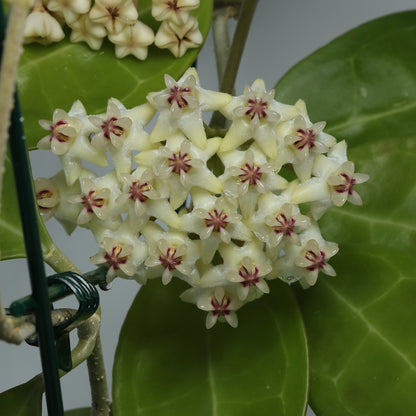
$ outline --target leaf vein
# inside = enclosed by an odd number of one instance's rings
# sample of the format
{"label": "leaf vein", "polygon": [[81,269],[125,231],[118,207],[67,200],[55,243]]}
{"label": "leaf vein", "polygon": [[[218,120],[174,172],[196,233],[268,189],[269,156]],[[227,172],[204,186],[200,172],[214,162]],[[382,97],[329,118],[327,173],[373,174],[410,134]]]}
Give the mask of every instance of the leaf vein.
{"label": "leaf vein", "polygon": [[374,216],[375,215],[369,216],[365,215],[361,213],[355,213],[357,212],[352,213],[345,210],[337,210],[332,213],[336,214],[349,217],[363,221],[373,225],[376,224],[388,225],[402,228],[407,230],[416,231],[416,225],[414,225],[407,223],[395,220],[391,220],[386,218],[381,219]]}
{"label": "leaf vein", "polygon": [[401,113],[416,109],[416,102],[412,102],[412,103],[395,108],[390,109],[385,111],[380,111],[374,114],[369,114],[357,117],[358,116],[354,116],[349,118],[343,122],[337,124],[333,124],[325,130],[330,134],[334,134],[347,129],[354,126],[359,125],[365,124],[382,119],[386,117],[394,116]]}
{"label": "leaf vein", "polygon": [[416,364],[412,363],[408,356],[404,353],[377,329],[365,316],[359,309],[354,306],[345,298],[332,286],[326,281],[323,281],[323,283],[337,298],[341,303],[345,304],[348,308],[354,312],[359,319],[366,325],[370,332],[376,335],[380,339],[389,347],[393,350],[395,354],[399,356],[409,367],[411,371],[416,372]]}

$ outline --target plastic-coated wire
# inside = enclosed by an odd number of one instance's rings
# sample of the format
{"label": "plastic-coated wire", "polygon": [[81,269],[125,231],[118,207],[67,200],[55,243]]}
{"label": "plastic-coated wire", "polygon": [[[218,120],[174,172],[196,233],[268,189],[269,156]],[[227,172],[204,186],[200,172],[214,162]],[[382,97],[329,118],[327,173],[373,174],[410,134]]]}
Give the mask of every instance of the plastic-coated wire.
{"label": "plastic-coated wire", "polygon": [[[57,355],[50,311],[51,307],[48,296],[46,279],[40,242],[35,202],[27,153],[17,94],[15,94],[15,103],[11,118],[11,125],[9,130],[10,146],[21,217],[33,297],[36,305],[35,312],[40,345],[40,352],[44,379],[46,399],[49,415],[64,416],[61,389],[57,363]],[[3,12],[3,4],[0,0],[0,43],[3,44],[6,22]]]}
{"label": "plastic-coated wire", "polygon": [[45,386],[45,391],[48,413],[54,416],[64,416],[62,397],[58,368],[54,333],[51,318],[51,307],[47,290],[47,284],[39,235],[38,222],[27,152],[21,122],[18,101],[16,95],[15,100],[15,106],[12,113],[12,121],[10,129],[10,147],[17,191],[28,265],[32,290],[32,295],[36,305],[35,312],[43,374]]}
{"label": "plastic-coated wire", "polygon": [[[16,317],[20,317],[33,312],[35,308],[35,302],[32,296],[30,295],[17,300],[11,303],[8,309],[8,313]],[[58,280],[51,282],[49,280],[48,293],[49,300],[52,302],[59,300],[73,293],[69,286]],[[101,268],[84,274],[83,277],[89,284],[95,285],[99,285],[101,289],[105,290],[106,288],[102,286],[105,285],[107,269],[101,269]]]}
{"label": "plastic-coated wire", "polygon": [[71,324],[80,319],[86,319],[95,313],[99,305],[99,296],[95,286],[88,282],[81,276],[73,272],[67,272],[54,275],[49,277],[47,281],[51,284],[55,282],[62,282],[67,286],[76,297],[79,302],[79,308],[76,314],[69,320],[63,324],[55,328],[55,334],[58,336]]}
{"label": "plastic-coated wire", "polygon": [[58,352],[58,358],[59,368],[67,372],[72,369],[71,351],[69,333],[67,328],[78,320],[85,320],[95,313],[99,305],[99,296],[95,286],[88,282],[81,276],[73,272],[69,271],[48,277],[48,283],[60,282],[66,286],[76,297],[79,302],[79,307],[77,313],[69,320],[55,328],[56,344]]}
{"label": "plastic-coated wire", "polygon": [[51,318],[51,305],[48,297],[47,284],[39,235],[38,221],[27,153],[20,117],[18,101],[16,95],[14,109],[12,113],[12,122],[10,130],[10,146],[22,224],[33,297],[36,304],[35,312],[45,387],[46,400],[49,414],[56,416],[63,416],[63,408],[60,381],[58,373],[57,357],[54,334]]}
{"label": "plastic-coated wire", "polygon": [[[72,317],[61,324],[54,327],[54,331],[56,340],[56,346],[58,354],[58,362],[59,368],[66,372],[72,370],[72,363],[70,341],[68,328],[77,321],[83,321],[87,319],[95,313],[99,305],[99,295],[97,290],[94,285],[85,280],[82,276],[72,271],[68,271],[47,277],[49,286],[59,284],[61,293],[65,295],[70,294],[74,294],[79,303],[79,307],[76,313]],[[30,307],[34,304],[33,297],[29,296],[20,300],[13,302],[10,309],[22,316],[21,312],[30,313],[34,311],[31,309],[26,308]],[[39,338],[37,333],[25,341],[30,345],[39,347]]]}

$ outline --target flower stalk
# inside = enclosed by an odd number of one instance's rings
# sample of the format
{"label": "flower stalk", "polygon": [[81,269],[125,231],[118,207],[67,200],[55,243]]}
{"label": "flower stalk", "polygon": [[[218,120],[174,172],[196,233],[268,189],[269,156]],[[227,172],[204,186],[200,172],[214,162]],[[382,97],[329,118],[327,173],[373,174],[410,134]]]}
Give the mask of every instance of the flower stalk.
{"label": "flower stalk", "polygon": [[91,354],[88,356],[87,361],[92,400],[92,416],[108,416],[110,413],[110,401],[107,383],[102,349],[100,336],[98,331],[96,338],[95,346]]}
{"label": "flower stalk", "polygon": [[[259,0],[243,0],[242,2],[237,25],[228,57],[227,63],[223,72],[223,77],[219,79],[220,91],[226,93],[231,94],[233,90],[240,62],[251,23],[258,1]],[[217,111],[213,115],[210,124],[211,127],[221,128],[225,127],[225,123],[226,121],[223,115]],[[218,46],[215,50],[221,51],[222,47]],[[222,53],[216,57],[222,59]]]}
{"label": "flower stalk", "polygon": [[229,18],[235,16],[237,12],[235,8],[229,6],[224,8],[215,9],[213,13],[213,20],[212,24],[214,40],[214,47],[216,59],[218,81],[220,85],[223,78],[229,54],[230,43],[229,32]]}

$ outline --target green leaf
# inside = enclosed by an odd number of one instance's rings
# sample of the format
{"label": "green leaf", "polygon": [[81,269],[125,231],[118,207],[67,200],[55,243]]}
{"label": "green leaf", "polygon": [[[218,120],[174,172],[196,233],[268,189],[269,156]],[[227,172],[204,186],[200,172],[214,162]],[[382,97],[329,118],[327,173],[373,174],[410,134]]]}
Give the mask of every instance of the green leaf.
{"label": "green leaf", "polygon": [[71,410],[65,412],[65,416],[90,416],[91,414],[91,408],[80,408]]}
{"label": "green leaf", "polygon": [[[13,172],[9,153],[7,153],[5,159],[5,172],[3,178],[3,183],[0,218],[0,260],[20,258],[26,257],[26,253],[25,248],[19,209]],[[42,249],[44,253],[49,251],[54,245],[47,230],[42,220],[38,217],[38,223]]]}
{"label": "green leaf", "polygon": [[311,365],[311,386],[310,395],[311,405],[317,415],[362,416],[396,415],[401,416],[414,414],[416,403],[415,391],[416,383],[416,349],[414,333],[414,326],[416,287],[416,262],[413,256],[392,248],[367,245],[342,245],[342,251],[332,262],[338,273],[336,278],[321,278],[315,287],[307,291],[299,290],[299,301],[302,306],[309,342]]}
{"label": "green leaf", "polygon": [[149,282],[139,292],[128,314],[122,329],[115,359],[113,381],[113,404],[114,416],[133,415],[211,416],[282,415],[303,416],[306,408],[308,377],[307,345],[299,310],[289,287],[281,282],[272,282],[271,294],[239,310],[239,327],[234,329],[225,324],[217,324],[212,330],[206,330],[204,324],[205,314],[193,305],[182,303],[178,296],[185,288],[182,282],[174,282],[165,288],[158,280]]}
{"label": "green leaf", "polygon": [[[191,49],[181,58],[176,58],[166,49],[162,50],[153,45],[149,49],[149,53],[145,62],[130,56],[120,59],[115,58],[114,45],[106,40],[100,50],[94,52],[84,43],[70,43],[68,34],[66,39],[58,43],[47,47],[37,44],[26,45],[20,64],[18,84],[20,99],[26,134],[30,147],[35,148],[37,143],[45,134],[38,124],[39,119],[51,120],[53,111],[58,107],[68,111],[75,100],[80,99],[85,104],[88,114],[97,114],[105,111],[108,99],[112,97],[119,98],[127,108],[133,107],[143,103],[148,92],[160,90],[165,87],[163,76],[166,72],[177,79],[197,58],[200,49]],[[204,0],[192,14],[199,20],[199,27],[204,39],[208,33],[211,21],[213,0]],[[151,15],[151,0],[139,0],[139,19],[156,31],[160,23],[154,20]]]}
{"label": "green leaf", "polygon": [[43,383],[42,375],[38,375],[27,382],[6,391],[0,394],[0,407],[2,415],[25,416],[42,416],[42,405]]}
{"label": "green leaf", "polygon": [[340,252],[333,262],[339,276],[334,278],[321,277],[317,286],[307,291],[299,291],[299,297],[311,348],[311,403],[317,415],[358,416],[392,414],[401,416],[414,413],[416,402],[414,391],[416,384],[416,354],[413,323],[416,312],[415,295],[415,265],[412,255],[416,240],[416,189],[414,182],[416,171],[416,13],[412,11],[383,17],[358,27],[330,43],[295,66],[277,85],[277,97],[280,101],[292,103],[299,98],[305,99],[312,121],[327,120],[327,132],[347,141],[349,148],[349,158],[355,162],[357,171],[370,174],[370,181],[357,187],[365,206],[334,208],[321,219],[323,234],[326,239],[340,243]]}
{"label": "green leaf", "polygon": [[[42,397],[44,390],[44,385],[42,375],[38,375],[27,382],[6,391],[0,394],[0,409],[3,415],[24,416],[42,416]],[[65,411],[65,416],[90,416],[91,412],[91,408],[81,408]]]}
{"label": "green leaf", "polygon": [[5,172],[3,178],[1,203],[0,222],[0,260],[25,257],[25,251],[18,205],[14,178],[10,158],[10,154],[8,153],[5,158]]}

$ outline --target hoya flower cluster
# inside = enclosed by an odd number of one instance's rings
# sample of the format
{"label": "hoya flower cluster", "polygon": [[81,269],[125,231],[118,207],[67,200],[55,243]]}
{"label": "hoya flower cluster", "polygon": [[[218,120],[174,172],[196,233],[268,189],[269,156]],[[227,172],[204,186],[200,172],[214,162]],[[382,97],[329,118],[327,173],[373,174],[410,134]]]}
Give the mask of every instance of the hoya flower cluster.
{"label": "hoya flower cluster", "polygon": [[155,36],[153,30],[138,19],[137,0],[35,0],[33,9],[27,18],[24,35],[26,43],[37,42],[45,44],[62,40],[65,36],[63,29],[65,23],[72,31],[70,37],[70,42],[85,42],[94,50],[99,50],[106,36],[115,46],[115,53],[118,58],[122,58],[128,55],[133,55],[141,60],[146,59],[148,52],[148,46],[155,42],[157,47],[169,49],[177,57],[183,56],[187,49],[201,46],[203,39],[198,27],[198,21],[188,13],[199,7],[199,0],[152,0],[152,14],[155,19],[162,22]]}
{"label": "hoya flower cluster", "polygon": [[[77,225],[92,230],[100,248],[90,261],[107,269],[108,282],[116,276],[133,279],[145,284],[148,279],[161,278],[165,286],[173,279],[182,279],[191,287],[180,296],[207,312],[206,325],[210,329],[219,318],[237,327],[236,311],[245,304],[269,292],[268,280],[279,278],[287,282],[299,281],[304,287],[314,285],[320,272],[332,276],[336,273],[328,262],[338,251],[338,245],[324,240],[317,222],[326,210],[345,203],[362,204],[354,186],[367,180],[367,175],[354,172],[354,164],[347,159],[345,143],[324,132],[325,122],[310,122],[303,100],[289,106],[274,100],[274,90],[266,91],[263,80],[257,80],[238,97],[206,90],[200,87],[195,69],[189,69],[178,82],[166,74],[166,89],[148,95],[148,103],[128,110],[117,99],[109,99],[106,114],[87,115],[83,105],[77,100],[68,113],[60,109],[55,110],[52,121],[40,121],[41,126],[49,132],[37,145],[42,149],[50,149],[60,157],[64,170],[51,179],[37,179],[36,188],[39,207],[45,218],[55,215],[70,233]],[[217,109],[232,122],[224,137],[207,137],[202,115]],[[84,161],[100,166],[107,166],[107,155],[115,168],[99,177],[82,165]],[[150,134],[143,129],[156,114],[156,122]]]}

